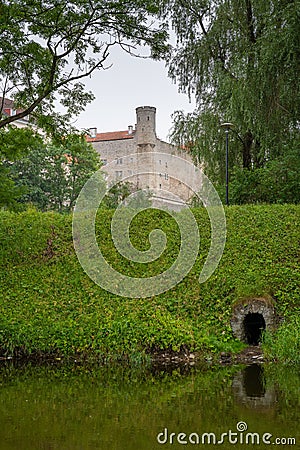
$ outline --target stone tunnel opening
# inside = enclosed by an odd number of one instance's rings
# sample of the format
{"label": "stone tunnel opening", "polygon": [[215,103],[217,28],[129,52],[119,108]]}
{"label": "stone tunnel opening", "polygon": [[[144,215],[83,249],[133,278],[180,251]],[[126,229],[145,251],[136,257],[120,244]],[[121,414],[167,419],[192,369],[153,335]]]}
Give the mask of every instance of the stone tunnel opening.
{"label": "stone tunnel opening", "polygon": [[261,342],[262,334],[263,330],[265,330],[266,326],[264,318],[262,314],[258,313],[248,313],[244,318],[243,324],[244,328],[245,338],[246,342],[250,345],[257,346]]}

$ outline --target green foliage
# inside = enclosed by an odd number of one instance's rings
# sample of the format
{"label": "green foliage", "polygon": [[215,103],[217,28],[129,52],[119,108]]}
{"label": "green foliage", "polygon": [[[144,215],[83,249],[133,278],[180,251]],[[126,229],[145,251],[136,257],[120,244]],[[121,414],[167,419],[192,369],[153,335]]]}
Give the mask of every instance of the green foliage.
{"label": "green foliage", "polygon": [[103,202],[103,206],[109,209],[115,209],[133,192],[134,188],[134,187],[131,183],[127,182],[119,182],[110,187],[109,190],[106,195]]}
{"label": "green foliage", "polygon": [[[294,349],[299,349],[299,331],[296,332],[295,324],[300,325],[291,317],[299,315],[300,283],[299,272],[299,206],[272,205],[268,206],[239,206],[226,208],[227,226],[227,243],[222,259],[215,273],[204,284],[199,284],[198,277],[210,247],[210,224],[205,208],[193,209],[200,231],[200,250],[196,263],[188,275],[173,289],[152,298],[136,299],[120,298],[102,289],[91,281],[82,269],[74,252],[72,239],[71,216],[51,212],[43,213],[32,210],[21,213],[0,212],[0,345],[2,353],[7,355],[39,353],[57,355],[92,355],[99,358],[117,356],[139,355],[154,351],[187,349],[214,355],[221,351],[238,351],[244,345],[233,338],[230,326],[232,305],[242,297],[269,295],[274,299],[278,314],[287,319],[278,335],[278,341],[282,347],[285,337]],[[172,265],[177,256],[180,245],[180,234],[173,218],[163,211],[148,210],[136,215],[131,225],[130,236],[135,247],[142,250],[148,248],[150,231],[159,227],[167,234],[168,242],[165,250],[158,260],[148,264],[132,263],[117,253],[110,235],[110,228],[113,211],[103,210],[97,214],[96,234],[103,255],[115,269],[132,276],[141,277],[159,273]],[[288,346],[279,351],[274,344],[267,352],[275,358],[284,359]]]}
{"label": "green foliage", "polygon": [[17,209],[18,206],[17,201],[24,192],[24,191],[16,186],[14,182],[11,178],[9,169],[5,168],[1,163],[0,166],[0,207],[5,208],[13,209]]}
{"label": "green foliage", "polygon": [[287,319],[279,328],[275,334],[268,331],[265,332],[263,338],[263,348],[264,352],[269,359],[272,359],[287,363],[300,363],[300,327],[299,308],[298,311],[289,317]]}
{"label": "green foliage", "polygon": [[0,128],[0,153],[1,161],[4,160],[14,161],[26,154],[34,147],[41,145],[42,139],[40,135],[30,128],[16,128],[11,126],[7,126],[4,130]]}
{"label": "green foliage", "polygon": [[152,204],[151,199],[152,195],[150,190],[148,189],[137,189],[133,194],[128,200],[126,203],[126,206],[135,209],[149,208]]}
{"label": "green foliage", "polygon": [[[3,98],[8,96],[14,100],[15,108],[24,108],[13,117],[0,117],[0,127],[26,116],[47,132],[53,134],[64,134],[69,130],[71,117],[81,112],[94,97],[92,93],[85,90],[82,79],[91,75],[95,71],[108,68],[110,64],[108,60],[111,47],[117,45],[129,53],[134,53],[135,46],[148,45],[152,58],[158,58],[168,49],[165,43],[166,35],[164,26],[156,26],[149,18],[157,18],[158,8],[152,0],[141,2],[132,1],[73,0],[64,3],[51,0],[46,3],[35,0],[7,0],[0,2],[0,76]],[[59,101],[65,110],[64,114],[55,113],[55,101]],[[3,104],[0,108],[0,115],[2,115]]]}
{"label": "green foliage", "polygon": [[208,174],[215,181],[223,183],[225,175],[225,133],[220,131],[220,123],[231,121],[235,126],[230,138],[230,170],[234,167],[250,170],[263,167],[269,161],[284,157],[286,149],[296,150],[299,137],[300,92],[298,78],[300,66],[299,50],[300,46],[298,26],[300,15],[300,0],[272,2],[260,0],[201,1],[164,0],[163,5],[163,16],[170,18],[177,38],[172,57],[168,58],[169,74],[179,85],[180,90],[196,96],[197,106],[195,112],[186,115],[178,111],[174,117],[175,122],[172,136],[174,141],[190,148],[196,159],[200,160]]}
{"label": "green foliage", "polygon": [[299,182],[300,172],[300,155],[299,148],[292,152],[288,152],[280,158],[269,161],[264,168],[259,168],[254,170],[240,169],[236,169],[232,180],[230,184],[230,197],[231,203],[237,204],[250,203],[300,203],[300,186]]}
{"label": "green foliage", "polygon": [[26,192],[26,189],[16,184],[13,179],[10,168],[13,162],[19,158],[24,157],[32,150],[42,145],[42,140],[39,135],[29,128],[14,128],[10,126],[0,129],[0,207],[18,208],[17,200],[22,194]]}
{"label": "green foliage", "polygon": [[31,203],[39,209],[44,211],[51,209],[62,212],[66,212],[72,210],[80,191],[85,183],[94,172],[100,168],[100,161],[99,156],[92,146],[86,142],[84,136],[73,134],[65,137],[60,141],[45,145],[41,145],[33,149],[24,157],[9,165],[16,185],[21,188],[26,189],[26,193],[18,199],[22,203]]}
{"label": "green foliage", "polygon": [[146,208],[151,206],[151,201],[150,199],[151,195],[150,191],[146,190],[137,189],[135,185],[129,182],[118,182],[108,189],[108,191],[105,196],[101,203],[101,207],[105,209],[115,209],[121,205],[136,209],[142,208]]}

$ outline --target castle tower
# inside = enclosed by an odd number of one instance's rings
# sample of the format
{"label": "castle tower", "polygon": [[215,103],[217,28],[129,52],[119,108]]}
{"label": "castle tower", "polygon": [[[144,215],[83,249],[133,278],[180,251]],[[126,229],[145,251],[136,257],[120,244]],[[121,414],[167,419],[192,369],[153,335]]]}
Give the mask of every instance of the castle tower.
{"label": "castle tower", "polygon": [[136,115],[137,119],[136,128],[136,140],[138,147],[144,147],[139,149],[142,151],[147,151],[145,150],[153,151],[153,149],[156,144],[157,139],[156,134],[156,126],[155,122],[156,116],[156,108],[149,106],[144,106],[136,108]]}
{"label": "castle tower", "polygon": [[152,172],[154,165],[154,158],[153,153],[157,142],[155,121],[156,113],[156,108],[149,106],[143,106],[136,108],[136,114],[137,120],[135,134],[135,140],[137,145],[138,161],[137,167],[138,177],[138,186],[150,187],[153,183],[152,179],[154,175],[147,173],[148,171]]}

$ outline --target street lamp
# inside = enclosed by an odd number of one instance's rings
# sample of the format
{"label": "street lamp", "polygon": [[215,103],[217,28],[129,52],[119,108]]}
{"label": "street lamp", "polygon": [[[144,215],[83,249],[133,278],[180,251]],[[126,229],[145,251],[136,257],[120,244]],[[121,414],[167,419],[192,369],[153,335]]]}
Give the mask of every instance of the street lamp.
{"label": "street lamp", "polygon": [[224,124],[223,122],[220,126],[225,129],[226,137],[226,204],[228,207],[229,203],[228,186],[229,179],[228,170],[228,136],[230,129],[234,126],[233,124],[229,122],[225,122]]}

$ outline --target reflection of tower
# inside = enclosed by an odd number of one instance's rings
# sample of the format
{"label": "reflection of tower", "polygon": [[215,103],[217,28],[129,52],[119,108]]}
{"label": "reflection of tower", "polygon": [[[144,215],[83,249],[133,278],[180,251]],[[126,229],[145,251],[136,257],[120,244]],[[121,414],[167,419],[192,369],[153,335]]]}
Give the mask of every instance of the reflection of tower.
{"label": "reflection of tower", "polygon": [[[144,106],[136,108],[136,116],[137,120],[135,133],[135,137],[137,145],[137,153],[139,154],[138,165],[138,173],[147,172],[153,172],[154,168],[154,158],[150,153],[155,151],[156,141],[157,143],[156,130],[156,108],[149,106]],[[153,176],[149,175],[139,175],[139,181],[143,187],[151,186]]]}

